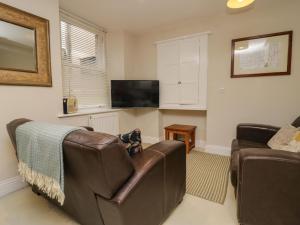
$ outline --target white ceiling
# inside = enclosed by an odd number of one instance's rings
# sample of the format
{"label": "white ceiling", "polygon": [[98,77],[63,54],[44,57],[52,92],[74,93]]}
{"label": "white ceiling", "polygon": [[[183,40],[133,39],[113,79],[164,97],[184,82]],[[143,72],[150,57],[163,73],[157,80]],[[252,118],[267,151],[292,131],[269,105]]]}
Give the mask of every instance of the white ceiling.
{"label": "white ceiling", "polygon": [[[141,33],[146,31],[151,28],[176,22],[178,21],[195,17],[201,17],[212,16],[228,12],[226,5],[227,0],[60,0],[60,7],[68,11],[84,18],[94,23],[107,29],[114,29],[125,30],[136,33]],[[271,3],[276,0],[257,0],[256,4],[267,3],[267,2]]]}

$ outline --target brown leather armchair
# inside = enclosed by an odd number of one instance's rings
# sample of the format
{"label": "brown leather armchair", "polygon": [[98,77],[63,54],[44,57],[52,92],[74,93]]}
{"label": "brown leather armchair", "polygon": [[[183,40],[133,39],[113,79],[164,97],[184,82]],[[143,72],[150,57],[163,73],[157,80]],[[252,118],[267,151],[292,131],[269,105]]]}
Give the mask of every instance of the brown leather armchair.
{"label": "brown leather armchair", "polygon": [[[66,137],[63,143],[63,149],[65,180],[65,202],[61,208],[83,225],[160,225],[182,200],[186,189],[186,162],[185,147],[183,143],[174,141],[165,141],[151,146],[141,153],[137,154],[132,158],[129,157],[123,145],[120,144],[117,137],[106,134],[83,130],[79,130],[71,133]],[[18,126],[28,121],[27,119],[20,119],[10,122],[7,126],[8,132],[15,147],[16,142],[15,137],[15,131]],[[33,191],[46,197],[38,188],[34,186]]]}
{"label": "brown leather armchair", "polygon": [[[247,225],[300,225],[300,154],[277,150],[273,150],[268,147],[267,143],[270,139],[280,128],[272,126],[253,124],[241,124],[237,126],[237,139],[233,140],[232,144],[231,161],[231,182],[235,189],[238,207],[238,220],[240,224]],[[300,117],[291,124],[300,128]]]}

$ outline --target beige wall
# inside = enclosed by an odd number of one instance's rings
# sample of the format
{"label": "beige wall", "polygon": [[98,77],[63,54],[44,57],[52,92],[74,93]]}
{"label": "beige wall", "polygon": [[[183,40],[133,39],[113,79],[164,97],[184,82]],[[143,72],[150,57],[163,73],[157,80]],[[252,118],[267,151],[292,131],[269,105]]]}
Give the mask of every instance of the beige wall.
{"label": "beige wall", "polygon": [[[257,7],[245,12],[233,14],[225,13],[217,17],[196,19],[185,21],[168,26],[157,28],[139,37],[137,44],[137,48],[136,65],[138,65],[137,73],[133,75],[134,78],[141,79],[156,79],[156,50],[154,42],[178,36],[207,31],[213,32],[209,37],[208,99],[208,110],[207,114],[204,113],[194,114],[190,112],[162,112],[159,128],[150,126],[144,132],[147,134],[154,134],[156,129],[159,129],[161,135],[162,128],[165,124],[179,121],[183,123],[187,121],[198,125],[203,133],[198,138],[206,138],[207,143],[210,145],[230,146],[230,142],[235,135],[235,128],[238,123],[243,122],[247,122],[268,123],[278,125],[286,124],[296,117],[300,112],[299,98],[300,70],[300,63],[296,63],[300,58],[300,29],[299,24],[300,16],[299,12],[300,5],[300,1],[297,0],[283,1],[274,1],[274,4],[257,8]],[[231,40],[235,38],[278,32],[287,30],[294,30],[293,67],[291,76],[266,77],[235,79],[230,79]],[[220,89],[225,87],[224,94]]]}
{"label": "beige wall", "polygon": [[159,131],[160,117],[160,113],[158,110],[154,109],[136,109],[135,119],[136,121],[136,127],[140,129],[141,129],[142,135],[144,137],[153,138],[158,139],[160,136]]}
{"label": "beige wall", "polygon": [[110,80],[119,79],[127,79],[131,77],[134,72],[135,67],[136,45],[136,36],[124,31],[119,31],[111,30],[106,33],[106,39],[107,70],[108,76]]}
{"label": "beige wall", "polygon": [[125,56],[124,58],[125,52],[125,41],[124,32],[120,31],[108,31],[106,35],[106,45],[107,67],[107,73],[110,80],[119,79],[125,79]]}
{"label": "beige wall", "polygon": [[125,79],[127,79],[131,77],[136,71],[134,70],[137,68],[135,64],[136,62],[136,47],[137,37],[134,35],[127,32],[124,32],[124,44],[125,52],[124,50],[125,69]]}
{"label": "beige wall", "polygon": [[0,181],[17,175],[17,163],[13,148],[10,142],[6,129],[6,124],[13,119],[21,117],[25,117],[37,120],[57,121],[57,114],[62,111],[61,96],[62,96],[61,79],[60,45],[59,28],[59,14],[58,0],[21,0],[2,0],[2,2],[16,7],[32,13],[50,20],[50,26],[51,56],[53,87],[49,88],[45,87],[36,87],[8,86],[0,85],[0,106],[1,104],[0,117]]}
{"label": "beige wall", "polygon": [[[109,30],[106,36],[107,40],[106,46],[107,62],[107,72],[109,80],[118,80],[129,79],[131,73],[133,75],[133,70],[135,51],[135,36],[123,31]],[[131,130],[136,128],[136,119],[135,121],[136,113],[134,109],[132,110],[124,110],[119,112],[120,128],[120,133],[125,133]],[[72,118],[71,122],[75,120]]]}

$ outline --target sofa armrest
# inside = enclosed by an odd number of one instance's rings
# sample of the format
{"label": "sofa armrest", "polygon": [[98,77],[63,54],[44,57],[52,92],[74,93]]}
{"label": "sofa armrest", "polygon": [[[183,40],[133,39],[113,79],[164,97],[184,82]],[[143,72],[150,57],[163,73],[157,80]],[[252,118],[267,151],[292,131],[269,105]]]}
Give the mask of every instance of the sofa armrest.
{"label": "sofa armrest", "polygon": [[246,123],[244,124],[239,124],[237,127],[237,139],[241,139],[250,141],[262,143],[267,144],[268,141],[277,133],[280,128],[275,126],[266,125],[258,124],[254,124]]}
{"label": "sofa armrest", "polygon": [[159,153],[164,156],[165,180],[166,191],[165,195],[166,207],[166,213],[170,214],[175,207],[182,201],[184,196],[186,192],[186,152],[185,143],[178,141],[172,141],[163,141],[153,145],[149,147],[146,151],[154,151]]}
{"label": "sofa armrest", "polygon": [[89,131],[94,131],[94,128],[89,126],[81,126],[84,128]]}
{"label": "sofa armrest", "polygon": [[300,154],[287,152],[278,150],[263,149],[244,149],[240,151],[239,158],[238,187],[238,216],[240,224],[270,224],[274,225],[285,224],[294,225],[299,224],[300,218],[299,207],[300,209]]}
{"label": "sofa armrest", "polygon": [[17,127],[27,122],[30,122],[31,120],[24,118],[19,118],[21,119],[16,119],[8,123],[6,126],[9,136],[14,147],[16,155],[17,155],[17,151],[16,138],[16,131]]}
{"label": "sofa armrest", "polygon": [[[117,204],[122,204],[136,189],[139,185],[143,186],[142,182],[143,183],[147,182],[147,179],[150,179],[158,185],[161,185],[157,179],[161,179],[163,176],[163,183],[167,185],[169,180],[172,180],[172,189],[177,188],[173,186],[178,186],[183,189],[185,194],[186,168],[186,157],[185,146],[182,142],[176,141],[162,141],[149,147],[144,151],[133,156],[132,161],[135,169],[135,173],[133,175],[124,186],[118,192],[113,199]],[[150,189],[144,189],[145,193],[150,193]],[[172,191],[169,188],[168,191]],[[157,169],[161,167],[162,169]]]}
{"label": "sofa armrest", "polygon": [[[136,154],[132,159],[133,164],[135,169],[135,171],[133,175],[128,181],[118,192],[112,200],[118,204],[121,204],[134,192],[136,188],[144,182],[148,182],[146,180],[150,178],[150,174],[153,180],[157,179],[155,178],[163,177],[163,156],[160,154],[156,152],[148,151],[144,151],[144,152]],[[149,190],[147,187],[146,194]]]}
{"label": "sofa armrest", "polygon": [[105,224],[112,225],[137,224],[141,225],[150,224],[161,224],[165,218],[182,200],[185,190],[185,146],[181,142],[171,141],[164,141],[151,146],[144,151],[135,155],[132,159],[135,169],[135,173],[118,192],[113,199],[109,200],[97,196],[97,201],[103,217]]}
{"label": "sofa armrest", "polygon": [[109,200],[96,195],[98,206],[101,212],[104,223],[108,225],[121,225],[130,224],[135,225],[150,224],[149,221],[153,224],[161,224],[164,217],[164,202],[165,194],[164,171],[164,159],[163,155],[153,151],[147,151],[147,150],[135,155],[132,160],[135,168],[135,172],[131,178],[127,182],[117,193],[113,198]]}

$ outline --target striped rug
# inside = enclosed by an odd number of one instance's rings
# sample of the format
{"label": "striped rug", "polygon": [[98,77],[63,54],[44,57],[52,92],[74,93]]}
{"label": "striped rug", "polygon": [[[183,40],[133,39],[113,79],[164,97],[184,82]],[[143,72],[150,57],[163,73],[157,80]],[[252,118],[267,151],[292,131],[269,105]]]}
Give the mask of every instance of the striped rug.
{"label": "striped rug", "polygon": [[230,162],[230,158],[226,156],[216,155],[193,150],[187,156],[187,193],[207,200],[223,204],[225,200],[227,191],[229,168]]}

